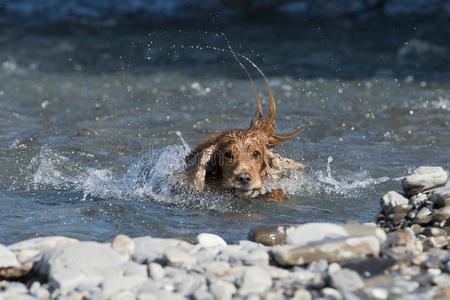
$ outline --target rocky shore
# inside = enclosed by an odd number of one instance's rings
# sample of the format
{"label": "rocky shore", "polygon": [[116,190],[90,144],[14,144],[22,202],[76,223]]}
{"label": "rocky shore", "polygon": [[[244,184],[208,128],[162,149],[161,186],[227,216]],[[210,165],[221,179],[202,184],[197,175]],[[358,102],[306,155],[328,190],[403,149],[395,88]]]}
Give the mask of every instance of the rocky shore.
{"label": "rocky shore", "polygon": [[110,243],[80,241],[65,237],[43,237],[22,241],[8,246],[0,245],[0,299],[230,299],[377,299],[450,299],[450,238],[450,185],[447,171],[439,167],[420,167],[402,181],[402,192],[390,191],[380,198],[381,210],[375,223],[348,223],[344,224],[314,223],[300,225],[260,226],[249,232],[249,239],[235,244],[227,244],[220,236],[204,233],[198,235],[195,244],[181,240],[146,237],[131,238],[120,234]]}

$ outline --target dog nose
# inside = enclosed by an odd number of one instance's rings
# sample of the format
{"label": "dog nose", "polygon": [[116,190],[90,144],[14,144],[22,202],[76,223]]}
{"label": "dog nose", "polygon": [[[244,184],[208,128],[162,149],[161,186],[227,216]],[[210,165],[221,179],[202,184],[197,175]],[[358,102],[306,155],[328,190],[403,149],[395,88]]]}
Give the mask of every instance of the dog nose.
{"label": "dog nose", "polygon": [[242,173],[241,173],[237,175],[236,174],[236,179],[239,183],[244,185],[251,182],[252,178],[251,174],[246,172]]}

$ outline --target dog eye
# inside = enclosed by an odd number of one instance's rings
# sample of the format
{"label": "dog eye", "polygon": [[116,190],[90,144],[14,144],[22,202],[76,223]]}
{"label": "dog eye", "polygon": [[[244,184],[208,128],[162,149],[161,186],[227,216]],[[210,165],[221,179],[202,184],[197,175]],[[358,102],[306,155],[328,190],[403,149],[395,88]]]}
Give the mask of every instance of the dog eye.
{"label": "dog eye", "polygon": [[226,151],[228,152],[224,152],[226,153],[224,154],[226,158],[230,159],[234,157],[233,156],[231,152],[232,151]]}
{"label": "dog eye", "polygon": [[258,158],[260,156],[260,152],[259,151],[255,151],[254,150],[253,155],[254,158]]}

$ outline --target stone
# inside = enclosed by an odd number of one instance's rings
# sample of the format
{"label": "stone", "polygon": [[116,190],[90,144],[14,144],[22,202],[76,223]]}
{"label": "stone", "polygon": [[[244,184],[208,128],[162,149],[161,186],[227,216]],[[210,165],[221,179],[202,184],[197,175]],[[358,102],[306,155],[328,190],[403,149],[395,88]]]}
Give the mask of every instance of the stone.
{"label": "stone", "polygon": [[382,246],[383,251],[388,248],[393,248],[401,246],[404,246],[405,255],[416,255],[422,252],[422,248],[420,242],[417,240],[413,230],[410,228],[406,228],[405,230],[401,230],[389,233],[386,241]]}
{"label": "stone", "polygon": [[210,291],[215,298],[215,299],[222,300],[230,300],[236,292],[236,288],[234,284],[231,283],[226,281],[219,280],[214,282],[209,287]]}
{"label": "stone", "polygon": [[303,246],[308,245],[306,244],[317,242],[331,238],[337,238],[355,236],[355,237],[362,236],[371,236],[376,237],[379,241],[379,243],[383,243],[386,238],[385,232],[381,229],[376,227],[375,224],[371,225],[351,224],[314,223],[308,223],[295,227],[291,227],[286,230],[287,237],[286,240],[286,244],[292,245]]}
{"label": "stone", "polygon": [[321,292],[325,299],[342,300],[343,298],[343,297],[339,291],[333,288],[328,287],[321,289]]}
{"label": "stone", "polygon": [[50,273],[49,278],[49,282],[53,288],[54,288],[66,291],[73,289],[82,283],[88,281],[88,277],[80,270],[75,270],[65,269],[59,271]]}
{"label": "stone", "polygon": [[393,206],[392,212],[395,214],[401,214],[405,215],[412,209],[413,205],[409,204],[404,204],[402,205],[398,205],[394,207]]}
{"label": "stone", "polygon": [[312,299],[312,295],[311,294],[308,290],[301,288],[295,291],[293,299],[298,300],[310,300]]}
{"label": "stone", "polygon": [[287,226],[279,225],[261,225],[251,229],[248,235],[248,239],[255,242],[262,244],[266,246],[270,246],[281,245],[285,243],[286,239],[286,230]]}
{"label": "stone", "polygon": [[194,300],[213,300],[215,299],[213,295],[207,291],[205,290],[197,290],[192,294],[190,298],[191,298]]}
{"label": "stone", "polygon": [[447,206],[450,206],[450,181],[443,187],[438,189],[431,194],[430,201],[431,201],[439,208]]}
{"label": "stone", "polygon": [[147,264],[154,261],[160,263],[164,261],[164,254],[168,248],[175,248],[189,253],[194,247],[193,245],[181,240],[173,239],[154,238],[148,236],[144,237],[134,238],[135,248],[133,259],[136,263]]}
{"label": "stone", "polygon": [[367,288],[369,289],[365,289],[365,291],[366,295],[370,297],[372,299],[383,300],[388,299],[389,293],[386,289],[380,288]]}
{"label": "stone", "polygon": [[364,287],[364,283],[358,273],[352,270],[344,268],[329,275],[330,279],[331,286],[341,291],[354,291],[360,289]]}
{"label": "stone", "polygon": [[429,223],[432,219],[432,213],[430,209],[426,207],[422,207],[424,208],[420,209],[416,216],[415,221],[415,223],[422,225],[425,225]]}
{"label": "stone", "polygon": [[397,261],[391,258],[374,258],[370,257],[370,258],[363,259],[350,261],[343,264],[342,267],[348,269],[358,272],[361,276],[368,277],[381,274],[388,269],[396,265]]}
{"label": "stone", "polygon": [[198,235],[196,239],[198,243],[199,244],[203,247],[207,248],[212,247],[222,247],[227,245],[227,244],[223,239],[223,238],[217,235],[213,234],[206,233],[202,233]]}
{"label": "stone", "polygon": [[422,193],[417,193],[419,194],[414,195],[409,198],[409,203],[415,207],[417,208],[423,205],[428,199],[427,195]]}
{"label": "stone", "polygon": [[402,195],[395,191],[390,191],[381,197],[380,202],[380,206],[382,207],[385,212],[387,212],[391,210],[395,207],[403,205],[408,205],[409,201],[409,200]]}
{"label": "stone", "polygon": [[40,237],[22,241],[13,244],[8,246],[8,249],[17,255],[20,255],[21,252],[29,250],[33,250],[34,255],[45,250],[68,244],[78,243],[79,241],[77,239],[69,238],[61,236],[52,236],[48,237]]}
{"label": "stone", "polygon": [[100,285],[102,289],[103,294],[107,297],[116,294],[120,291],[124,291],[131,290],[138,287],[138,286],[148,279],[140,276],[117,276],[113,275],[109,276],[102,281]]}
{"label": "stone", "polygon": [[392,282],[384,286],[385,288],[389,290],[389,292],[395,294],[399,294],[399,295],[411,292],[415,290],[419,287],[419,283],[415,281],[405,280],[401,279],[397,279]]}
{"label": "stone", "polygon": [[[123,273],[120,265],[128,260],[118,253],[109,246],[94,242],[80,242],[78,243],[71,243],[47,250],[42,253],[40,258],[35,264],[34,268],[40,274],[49,278],[51,285],[57,287],[61,286],[65,287],[74,285],[80,283],[84,280],[88,280],[92,282],[96,281],[100,282],[102,278],[113,274],[118,275]],[[71,279],[71,275],[75,279]]]}
{"label": "stone", "polygon": [[165,272],[161,265],[157,263],[151,263],[148,266],[149,276],[155,280],[159,280],[161,279],[165,276]]}
{"label": "stone", "polygon": [[440,236],[436,237],[430,237],[426,238],[423,242],[423,245],[424,251],[427,251],[432,248],[442,248],[448,246],[449,243],[446,236]]}
{"label": "stone", "polygon": [[433,277],[432,281],[435,285],[443,287],[450,286],[450,275],[445,273],[437,276]]}
{"label": "stone", "polygon": [[250,265],[265,266],[269,264],[269,254],[264,250],[256,250],[241,257],[242,261],[244,265]]}
{"label": "stone", "polygon": [[19,263],[17,259],[15,254],[6,247],[4,245],[0,244],[0,268],[5,268],[19,266]]}
{"label": "stone", "polygon": [[323,259],[327,260],[329,262],[340,262],[351,259],[358,259],[370,256],[378,257],[380,249],[379,240],[373,236],[364,236],[360,237],[344,237],[321,241],[307,246],[301,246],[287,245],[274,247],[273,251],[276,261],[281,265],[288,266],[305,264],[316,260]]}
{"label": "stone", "polygon": [[423,234],[426,236],[435,236],[433,237],[441,236],[445,236],[447,235],[446,231],[440,228],[436,227],[427,227],[423,230]]}
{"label": "stone", "polygon": [[112,242],[111,245],[112,248],[129,259],[131,259],[132,258],[134,253],[135,247],[134,241],[129,237],[121,234],[122,235],[117,235]]}
{"label": "stone", "polygon": [[410,196],[436,188],[445,185],[447,181],[448,177],[448,173],[441,167],[435,167],[423,166],[414,170],[411,175],[407,176],[402,182],[403,189],[408,196]]}
{"label": "stone", "polygon": [[132,261],[128,261],[126,262],[120,266],[123,271],[124,276],[135,276],[147,278],[148,274],[148,269],[147,265],[138,264]]}
{"label": "stone", "polygon": [[42,287],[38,281],[35,281],[30,287],[29,292],[31,295],[37,298],[42,299],[46,299],[50,298],[50,293],[46,288]]}
{"label": "stone", "polygon": [[251,267],[245,270],[242,278],[242,282],[238,292],[240,296],[246,296],[254,293],[259,294],[267,292],[272,286],[272,279],[269,273],[265,269],[258,267]]}
{"label": "stone", "polygon": [[446,206],[441,208],[433,210],[433,215],[432,220],[435,222],[441,223],[442,222],[447,222],[450,218],[450,206]]}
{"label": "stone", "polygon": [[185,251],[174,248],[169,248],[171,249],[167,249],[164,255],[164,257],[167,263],[174,266],[193,265],[197,263],[197,261],[195,257],[185,252]]}

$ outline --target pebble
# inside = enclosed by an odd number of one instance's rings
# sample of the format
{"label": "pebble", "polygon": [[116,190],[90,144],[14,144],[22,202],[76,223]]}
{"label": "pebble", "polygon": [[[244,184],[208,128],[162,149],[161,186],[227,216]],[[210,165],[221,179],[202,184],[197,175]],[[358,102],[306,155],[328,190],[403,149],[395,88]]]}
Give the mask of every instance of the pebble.
{"label": "pebble", "polygon": [[196,258],[194,256],[190,255],[184,251],[174,248],[169,248],[171,249],[167,249],[164,255],[164,257],[168,264],[175,266],[192,265],[196,264],[197,262]]}
{"label": "pebble", "polygon": [[333,287],[339,290],[344,291],[354,291],[364,287],[364,283],[358,273],[354,271],[347,269],[341,269],[341,270],[334,272],[330,274],[330,282]]}
{"label": "pebble", "polygon": [[430,209],[426,207],[422,207],[424,208],[420,209],[415,218],[415,223],[422,225],[428,224],[432,219],[432,214]]}
{"label": "pebble", "polygon": [[287,226],[279,225],[261,225],[256,227],[252,228],[248,234],[248,239],[266,246],[272,246],[285,244],[286,238],[286,232]]}
{"label": "pebble", "polygon": [[202,233],[198,235],[196,239],[199,244],[203,247],[207,248],[211,247],[215,247],[226,246],[227,244],[220,236],[213,234],[206,233]]}
{"label": "pebble", "polygon": [[132,259],[134,252],[135,248],[135,244],[133,240],[129,237],[125,235],[117,235],[112,242],[111,247],[115,250],[129,259]]}
{"label": "pebble", "polygon": [[0,244],[0,268],[5,268],[9,267],[18,266],[19,264],[18,259],[17,261],[16,255],[12,252],[6,247],[4,245]]}
{"label": "pebble", "polygon": [[148,266],[148,270],[149,276],[155,280],[159,280],[163,278],[165,275],[165,271],[160,264],[156,263],[150,263]]}
{"label": "pebble", "polygon": [[216,299],[221,300],[230,300],[237,290],[234,284],[230,283],[226,281],[218,280],[210,285],[210,290],[212,294]]}
{"label": "pebble", "polygon": [[271,288],[272,284],[272,279],[269,273],[265,269],[258,267],[251,267],[245,270],[242,278],[242,282],[238,291],[240,296],[245,296],[249,295],[253,293],[263,293],[267,291]]}
{"label": "pebble", "polygon": [[450,206],[450,180],[446,185],[446,186],[437,190],[433,192],[430,198],[430,199],[438,208],[448,206]]}
{"label": "pebble", "polygon": [[381,197],[380,202],[380,204],[383,210],[386,212],[393,209],[395,207],[404,205],[408,205],[409,201],[409,200],[402,195],[395,191],[390,191]]}
{"label": "pebble", "polygon": [[285,266],[294,265],[302,265],[317,260],[324,259],[330,262],[338,262],[346,260],[364,258],[368,256],[373,256],[378,257],[380,250],[379,240],[375,237],[371,236],[363,236],[361,237],[348,237],[331,239],[316,243],[310,246],[300,247],[289,245],[275,247],[273,251],[276,261],[280,264]]}
{"label": "pebble", "polygon": [[411,175],[407,176],[402,182],[403,189],[408,196],[410,196],[426,191],[430,190],[434,188],[442,186],[446,184],[448,177],[448,173],[441,167],[435,167],[423,166],[414,170]]}

